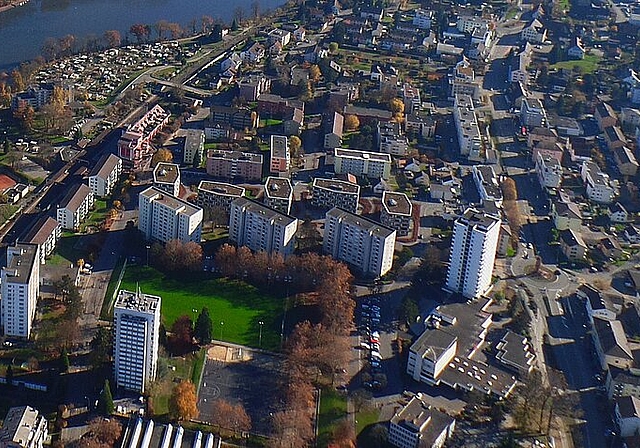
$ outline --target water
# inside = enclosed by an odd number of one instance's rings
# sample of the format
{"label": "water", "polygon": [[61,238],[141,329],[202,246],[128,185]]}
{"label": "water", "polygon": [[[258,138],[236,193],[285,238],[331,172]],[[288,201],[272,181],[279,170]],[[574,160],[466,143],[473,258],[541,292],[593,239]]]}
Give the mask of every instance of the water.
{"label": "water", "polygon": [[[128,33],[132,24],[141,23],[151,26],[161,20],[180,23],[185,29],[194,19],[200,27],[200,19],[204,14],[230,23],[233,18],[235,9],[241,7],[246,18],[250,13],[253,0],[235,0],[231,2],[220,0],[32,0],[25,5],[0,13],[0,69],[6,69],[27,60],[31,60],[41,54],[43,45],[47,38],[58,38],[71,34],[81,40],[92,36],[101,38],[106,30],[119,30],[123,39],[127,34],[131,42],[135,42],[135,38]],[[259,0],[260,11],[272,9],[285,3],[281,0]],[[151,37],[155,37],[155,32],[152,27]]]}

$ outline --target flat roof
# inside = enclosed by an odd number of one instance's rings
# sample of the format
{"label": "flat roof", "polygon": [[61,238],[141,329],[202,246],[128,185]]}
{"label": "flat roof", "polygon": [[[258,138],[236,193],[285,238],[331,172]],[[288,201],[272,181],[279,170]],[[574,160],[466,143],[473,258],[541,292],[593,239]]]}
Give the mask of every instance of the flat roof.
{"label": "flat roof", "polygon": [[369,231],[371,233],[383,237],[387,237],[396,232],[395,231],[379,223],[359,215],[357,215],[337,207],[335,207],[326,213],[326,217],[334,217],[342,221]]}
{"label": "flat roof", "polygon": [[263,158],[262,154],[256,154],[238,151],[213,149],[208,152],[208,157],[213,158],[220,158],[230,160],[240,160],[262,164]]}
{"label": "flat roof", "polygon": [[339,148],[335,148],[335,156],[350,158],[360,159],[365,160],[373,160],[392,163],[391,162],[392,159],[390,154],[365,151],[349,149]]}
{"label": "flat roof", "polygon": [[494,216],[484,213],[472,208],[468,208],[459,219],[467,225],[476,226],[480,227],[486,231],[493,226],[500,223],[502,221],[500,219]]}
{"label": "flat roof", "polygon": [[289,145],[288,138],[285,136],[276,135],[272,135],[270,139],[270,143],[271,155],[273,157],[286,158],[289,149]]}
{"label": "flat roof", "polygon": [[314,178],[312,186],[314,188],[316,187],[337,192],[351,194],[359,194],[360,190],[360,186],[356,184],[350,182],[337,179]]}
{"label": "flat roof", "polygon": [[198,191],[202,191],[219,195],[238,197],[244,196],[245,192],[245,188],[230,184],[226,183],[203,180],[199,183],[198,187]]}
{"label": "flat roof", "polygon": [[159,162],[153,171],[154,183],[169,184],[174,184],[178,180],[180,176],[179,165],[171,163]]}
{"label": "flat roof", "polygon": [[247,212],[261,215],[267,219],[275,220],[284,225],[288,225],[296,221],[297,219],[291,216],[284,214],[265,205],[245,197],[244,197],[233,200],[232,205],[243,208]]}
{"label": "flat roof", "polygon": [[38,246],[34,244],[24,243],[17,243],[13,246],[7,247],[7,252],[11,251],[14,254],[8,264],[4,269],[6,273],[7,281],[14,283],[28,283],[32,270],[34,264],[39,262],[36,258],[38,251]]}
{"label": "flat roof", "polygon": [[264,188],[266,196],[269,198],[274,198],[287,199],[292,198],[293,188],[289,179],[287,178],[279,178],[269,176],[266,181]]}
{"label": "flat roof", "polygon": [[420,393],[411,399],[408,403],[391,418],[391,423],[401,426],[410,431],[421,434],[420,442],[420,446],[432,446],[440,435],[456,420],[454,418],[436,409],[421,400]]}
{"label": "flat roof", "polygon": [[8,443],[11,446],[11,442],[16,443],[20,446],[27,446],[32,436],[32,432],[35,428],[37,424],[39,414],[37,410],[29,406],[11,407],[3,421],[3,425],[0,431],[0,444]]}
{"label": "flat roof", "polygon": [[161,190],[156,187],[150,187],[140,193],[140,195],[151,199],[152,197],[154,202],[160,203],[174,210],[178,210],[182,209],[181,212],[185,214],[191,215],[201,211],[201,208],[197,207],[190,203],[181,199],[175,197],[162,190]]}
{"label": "flat roof", "polygon": [[387,213],[392,215],[396,215],[411,216],[412,212],[412,203],[406,194],[398,192],[394,192],[384,191],[382,195],[382,204]]}
{"label": "flat roof", "polygon": [[120,290],[117,297],[114,305],[114,309],[131,310],[146,313],[154,313],[159,310],[161,302],[161,297],[147,294],[139,292],[137,293],[125,290]]}
{"label": "flat roof", "polygon": [[411,346],[410,350],[420,354],[421,357],[425,357],[434,361],[434,362],[452,345],[457,342],[458,338],[457,336],[439,328],[426,329],[415,341]]}

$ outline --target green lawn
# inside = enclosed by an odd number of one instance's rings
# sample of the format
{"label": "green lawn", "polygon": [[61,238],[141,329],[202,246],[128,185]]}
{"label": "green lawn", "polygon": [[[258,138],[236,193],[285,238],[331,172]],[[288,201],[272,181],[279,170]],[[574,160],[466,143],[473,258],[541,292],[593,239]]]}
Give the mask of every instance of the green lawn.
{"label": "green lawn", "polygon": [[326,388],[322,390],[319,409],[318,428],[318,447],[326,447],[331,440],[332,434],[336,426],[341,420],[347,416],[347,400],[346,396],[339,394],[334,388]]}
{"label": "green lawn", "polygon": [[356,436],[360,435],[363,430],[371,425],[373,425],[379,421],[379,410],[374,408],[375,409],[363,409],[357,413],[356,418]]}
{"label": "green lawn", "polygon": [[601,59],[598,55],[588,54],[581,60],[576,60],[564,61],[554,64],[549,68],[556,69],[566,69],[571,70],[577,66],[582,73],[592,73],[596,70]]}
{"label": "green lawn", "polygon": [[138,285],[143,293],[161,296],[162,300],[161,312],[163,321],[168,330],[179,316],[186,315],[195,318],[194,309],[199,310],[206,306],[212,318],[214,338],[243,345],[258,346],[259,338],[259,322],[264,322],[262,330],[262,348],[275,349],[279,347],[281,322],[284,301],[280,297],[266,296],[253,287],[239,281],[215,278],[203,273],[186,275],[178,279],[166,277],[160,272],[152,268],[143,266],[127,266],[120,289],[135,291]]}
{"label": "green lawn", "polygon": [[108,209],[108,205],[106,200],[102,199],[97,199],[94,203],[94,209],[90,213],[87,219],[81,225],[81,231],[91,226],[95,227],[99,227],[105,220],[107,213]]}

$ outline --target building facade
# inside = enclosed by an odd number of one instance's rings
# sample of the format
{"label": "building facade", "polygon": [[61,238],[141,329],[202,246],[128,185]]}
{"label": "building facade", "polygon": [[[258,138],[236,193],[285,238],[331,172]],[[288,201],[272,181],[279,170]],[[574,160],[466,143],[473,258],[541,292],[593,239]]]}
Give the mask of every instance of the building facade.
{"label": "building facade", "polygon": [[153,171],[153,186],[160,190],[161,190],[172,196],[178,197],[180,193],[181,176],[179,167],[177,164],[161,162],[156,165]]}
{"label": "building facade", "polygon": [[262,177],[263,156],[259,154],[246,153],[237,151],[217,150],[210,150],[207,156],[206,169],[208,175],[225,179],[242,179],[248,181],[260,181]]}
{"label": "building facade", "polygon": [[334,179],[314,178],[312,185],[312,205],[321,208],[329,208],[338,207],[352,213],[356,213],[358,207],[360,190],[360,186],[350,182]]}
{"label": "building facade", "polygon": [[270,172],[275,174],[280,173],[288,173],[291,166],[291,155],[288,138],[286,136],[276,135],[272,135],[270,139]]}
{"label": "building facade", "polygon": [[166,112],[160,105],[156,105],[150,110],[139,120],[127,129],[118,141],[118,157],[133,164],[134,168],[140,167],[144,159],[151,156],[152,149],[151,142],[157,134],[168,122],[170,117],[170,113]]}
{"label": "building facade", "polygon": [[18,243],[13,246],[7,247],[7,259],[6,266],[2,268],[0,280],[0,289],[2,296],[0,303],[0,323],[6,336],[17,337],[27,339],[31,336],[32,325],[36,312],[36,306],[39,293],[39,285],[40,263],[38,245]]}
{"label": "building facade", "polygon": [[380,220],[383,225],[396,230],[398,236],[408,236],[412,219],[413,207],[412,203],[405,193],[385,191],[382,195],[382,207]]}
{"label": "building facade", "polygon": [[3,425],[0,431],[0,447],[5,448],[43,448],[48,435],[48,423],[45,417],[35,409],[29,406],[11,407],[3,421]]}
{"label": "building facade", "polygon": [[122,172],[122,160],[117,155],[109,154],[102,157],[96,165],[89,176],[89,186],[94,196],[101,197],[106,197],[110,195],[118,181]]}
{"label": "building facade", "polygon": [[94,204],[94,194],[88,186],[83,184],[78,184],[69,191],[57,208],[57,220],[63,229],[74,230],[78,229],[82,221],[86,218]]}
{"label": "building facade", "polygon": [[373,152],[336,148],[335,150],[334,169],[336,174],[352,174],[356,176],[365,176],[371,178],[376,178],[389,179],[391,170],[391,155]]}
{"label": "building facade", "polygon": [[57,221],[50,217],[43,217],[38,220],[27,234],[23,242],[37,245],[39,249],[40,264],[45,264],[46,258],[52,254],[56,247],[57,243],[61,236],[62,231],[61,227]]}
{"label": "building facade", "polygon": [[293,187],[290,180],[286,178],[268,177],[264,186],[265,198],[265,205],[286,215],[290,214],[293,201]]}
{"label": "building facade", "polygon": [[230,211],[232,201],[245,195],[245,189],[231,184],[208,181],[201,181],[198,186],[198,190],[197,205],[204,209],[208,209],[214,213],[216,209],[223,210],[227,213]]}
{"label": "building facade", "polygon": [[203,209],[171,195],[155,187],[150,187],[140,193],[139,198],[139,228],[147,240],[154,240],[165,243],[173,239],[178,239],[183,242],[193,242],[200,243],[203,217]]}

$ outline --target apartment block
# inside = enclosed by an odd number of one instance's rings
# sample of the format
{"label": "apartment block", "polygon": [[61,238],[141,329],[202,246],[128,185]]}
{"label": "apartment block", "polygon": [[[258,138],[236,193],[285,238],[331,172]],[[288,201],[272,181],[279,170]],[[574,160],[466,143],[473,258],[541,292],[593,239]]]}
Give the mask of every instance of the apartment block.
{"label": "apartment block", "polygon": [[138,222],[139,228],[147,240],[154,240],[165,243],[173,239],[178,239],[185,243],[191,241],[199,243],[201,239],[203,212],[201,208],[168,194],[164,191],[154,187],[150,187],[139,194],[139,218]]}
{"label": "apartment block", "polygon": [[286,215],[290,215],[293,199],[293,188],[289,178],[284,178],[268,177],[264,186],[265,198],[265,205]]}
{"label": "apartment block", "polygon": [[197,205],[204,209],[208,209],[215,213],[215,211],[224,211],[229,214],[232,201],[245,195],[245,188],[225,183],[209,181],[201,181],[198,186],[198,190]]}
{"label": "apartment block", "polygon": [[94,195],[98,197],[106,197],[110,195],[118,181],[122,172],[122,159],[113,154],[107,154],[100,159],[92,171],[89,176],[89,186]]}
{"label": "apartment block", "polygon": [[623,176],[627,176],[631,177],[635,176],[638,171],[639,164],[636,158],[633,153],[627,146],[613,149],[614,160],[619,171]]}
{"label": "apartment block", "polygon": [[288,137],[284,136],[276,135],[271,135],[270,140],[270,172],[274,174],[281,173],[288,173],[291,166],[291,156]]}
{"label": "apartment block", "polygon": [[40,263],[45,265],[46,257],[51,255],[54,251],[58,241],[60,239],[62,231],[61,227],[57,221],[50,217],[42,217],[37,220],[25,237],[22,242],[29,244],[34,244],[38,246]]}
{"label": "apartment block", "polygon": [[366,176],[370,178],[376,178],[389,179],[391,170],[391,154],[386,154],[373,152],[336,148],[335,150],[334,169],[336,174],[352,174],[356,176]]}
{"label": "apartment block", "polygon": [[193,165],[202,161],[203,161],[205,138],[205,134],[203,130],[195,129],[181,129],[177,131],[176,136],[179,139],[183,139],[183,163],[186,165]]}
{"label": "apartment block", "polygon": [[312,185],[312,205],[321,208],[329,208],[337,207],[348,211],[352,213],[356,213],[358,207],[360,191],[360,186],[354,183],[335,179],[314,178]]}
{"label": "apartment block", "polygon": [[481,160],[482,141],[481,135],[477,120],[472,98],[467,95],[456,95],[453,113],[457,136],[461,154],[466,156],[473,160]]}
{"label": "apartment block", "polygon": [[173,196],[178,197],[180,193],[181,176],[179,167],[177,164],[161,162],[156,165],[153,171],[153,186]]}
{"label": "apartment block", "polygon": [[547,124],[547,116],[546,111],[540,99],[531,97],[527,98],[526,97],[522,99],[520,110],[520,115],[521,123],[528,128],[532,128],[544,126]]}
{"label": "apartment block", "polygon": [[208,175],[220,178],[227,179],[241,179],[247,181],[260,181],[262,177],[263,156],[259,154],[246,153],[238,151],[218,150],[210,150],[207,156],[206,169]]}
{"label": "apartment block", "polygon": [[6,336],[28,339],[31,335],[32,325],[36,312],[36,306],[39,294],[39,285],[40,263],[38,246],[33,244],[17,243],[13,246],[7,247],[6,266],[2,268],[0,276],[0,288],[2,300],[0,302],[0,323]]}
{"label": "apartment block", "polygon": [[48,435],[48,423],[45,417],[37,410],[29,406],[11,407],[3,421],[3,425],[0,431],[0,447],[7,448],[43,448]]}
{"label": "apartment block", "polygon": [[612,202],[617,193],[615,186],[612,183],[608,175],[602,172],[596,164],[590,161],[584,161],[581,168],[581,175],[582,179],[585,184],[587,197],[591,200],[595,202],[607,204]]}
{"label": "apartment block", "polygon": [[559,188],[563,174],[563,170],[561,165],[557,159],[543,155],[542,153],[538,152],[535,156],[535,167],[540,185],[544,188]]}
{"label": "apartment block", "polygon": [[370,276],[379,277],[387,273],[392,267],[396,235],[396,231],[366,218],[334,207],[326,215],[323,243],[323,250],[334,258],[346,262],[365,274]]}
{"label": "apartment block", "polygon": [[284,256],[292,254],[295,248],[295,235],[298,225],[298,220],[252,200],[245,198],[240,198],[232,201],[229,225],[229,238],[239,246],[246,246],[255,252],[263,251],[269,253],[278,253]]}
{"label": "apartment block", "polygon": [[408,236],[412,219],[412,214],[413,208],[412,203],[405,193],[384,191],[382,195],[382,208],[380,220],[383,225],[392,229],[396,230],[398,236]]}
{"label": "apartment block", "polygon": [[388,440],[391,445],[400,448],[415,448],[419,447],[440,448],[445,444],[446,440],[452,436],[455,428],[455,419],[423,401],[422,395],[418,393],[404,406],[399,409],[390,420],[389,425]]}
{"label": "apartment block", "polygon": [[156,377],[158,356],[161,301],[160,297],[141,293],[140,291],[134,292],[120,290],[114,305],[114,373],[117,387],[141,393],[146,392],[150,384]]}
{"label": "apartment block", "polygon": [[123,134],[118,142],[118,157],[133,164],[134,168],[139,168],[144,159],[151,156],[152,150],[151,142],[157,134],[168,122],[170,117],[170,113],[166,112],[160,105],[156,105],[150,110],[139,120],[128,128]]}
{"label": "apartment block", "polygon": [[474,181],[481,200],[483,204],[488,201],[494,203],[496,206],[501,207],[503,198],[502,191],[500,187],[498,178],[492,166],[488,165],[476,165],[472,167],[472,172]]}
{"label": "apartment block", "polygon": [[57,220],[63,229],[74,230],[78,229],[82,221],[86,218],[94,204],[94,194],[88,186],[83,184],[78,184],[72,187],[60,203],[57,209]]}
{"label": "apartment block", "polygon": [[389,122],[387,123],[379,123],[377,127],[377,140],[379,152],[401,157],[406,156],[409,149],[409,143],[407,137],[401,134],[401,124],[393,122]]}
{"label": "apartment block", "polygon": [[464,297],[471,298],[482,296],[490,289],[493,269],[500,230],[501,219],[472,209],[467,209],[462,216],[455,221],[453,228],[453,236],[450,254],[450,264],[447,275],[446,288],[451,291],[461,293]]}

